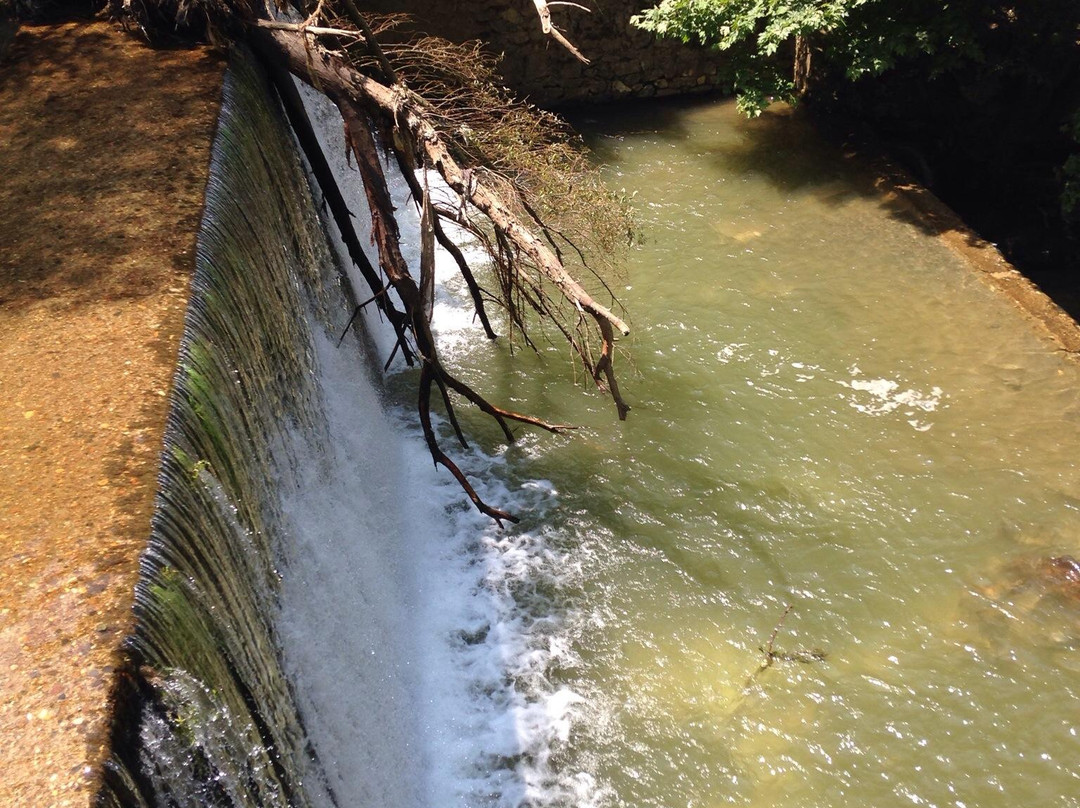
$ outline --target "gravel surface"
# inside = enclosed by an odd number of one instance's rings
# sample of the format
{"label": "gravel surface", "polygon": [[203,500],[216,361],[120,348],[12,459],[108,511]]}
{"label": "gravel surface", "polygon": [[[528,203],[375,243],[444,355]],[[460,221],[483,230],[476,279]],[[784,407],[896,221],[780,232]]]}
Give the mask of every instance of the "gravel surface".
{"label": "gravel surface", "polygon": [[95,792],[107,727],[107,702],[119,645],[128,630],[139,555],[148,536],[167,402],[187,297],[223,67],[221,57],[205,50],[155,51],[107,22],[85,21],[21,28],[0,70],[0,692],[0,806],[88,806]]}

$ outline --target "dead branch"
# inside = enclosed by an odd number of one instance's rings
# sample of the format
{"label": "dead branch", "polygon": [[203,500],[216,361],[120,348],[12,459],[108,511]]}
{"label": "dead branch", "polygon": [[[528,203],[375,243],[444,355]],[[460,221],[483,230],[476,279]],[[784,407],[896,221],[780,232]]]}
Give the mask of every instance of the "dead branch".
{"label": "dead branch", "polygon": [[[411,367],[415,361],[407,339],[407,314],[397,310],[393,302],[385,295],[386,285],[366,256],[352,223],[353,214],[349,210],[304,109],[303,103],[289,73],[282,68],[271,65],[270,74],[289,120],[310,166],[352,261],[364,277],[372,292],[375,303],[393,327],[399,347],[406,362]],[[355,310],[349,325],[357,314]]]}
{"label": "dead branch", "polygon": [[[453,258],[470,293],[476,314],[479,319],[487,337],[492,340],[497,338],[488,318],[481,290],[461,250],[446,234],[441,224],[438,206],[431,205],[436,214],[432,216],[430,222],[436,240]],[[406,179],[414,199],[421,199],[425,193],[415,176],[415,170],[406,163],[406,158],[399,150],[395,150],[402,176]]]}
{"label": "dead branch", "polygon": [[[609,309],[596,301],[566,270],[548,246],[521,222],[481,172],[468,172],[455,160],[443,139],[426,117],[418,101],[408,93],[388,87],[350,67],[338,57],[315,44],[310,46],[314,51],[314,58],[308,59],[309,49],[296,32],[254,28],[251,38],[259,48],[286,63],[292,71],[324,90],[336,103],[348,123],[363,110],[370,110],[381,116],[390,131],[398,131],[392,146],[399,148],[406,140],[424,162],[439,171],[447,185],[488,220],[495,229],[546,279],[552,283],[572,306],[590,315],[602,334],[601,364],[587,369],[596,380],[604,376],[621,418],[625,418],[628,407],[620,397],[612,366],[615,328],[624,336],[630,333],[627,324]],[[524,269],[523,261],[513,261],[509,266],[522,284],[535,285]]]}
{"label": "dead branch", "polygon": [[516,517],[504,511],[489,506],[482,501],[460,468],[440,449],[431,423],[430,410],[430,401],[432,378],[431,367],[425,364],[421,371],[419,389],[418,410],[425,439],[435,463],[443,466],[453,475],[478,510],[496,521],[501,527],[504,520],[514,523],[520,521]]}
{"label": "dead branch", "polygon": [[[490,83],[492,70],[476,51],[432,39],[381,46],[375,32],[395,22],[368,19],[351,0],[319,0],[306,5],[307,18],[301,23],[248,19],[247,40],[274,69],[275,81],[322,192],[353,260],[373,293],[361,306],[375,302],[394,326],[397,340],[387,365],[400,349],[408,363],[420,362],[418,414],[432,460],[450,471],[478,510],[499,522],[516,521],[510,514],[484,503],[461,470],[441,448],[430,418],[431,397],[437,387],[449,422],[461,446],[468,446],[453,403],[457,396],[492,418],[508,441],[514,440],[512,422],[557,432],[572,428],[495,406],[441,364],[432,330],[435,242],[441,244],[455,260],[487,336],[496,337],[485,312],[485,299],[497,301],[507,312],[512,338],[515,328],[529,347],[537,350],[528,332],[528,312],[555,323],[599,388],[610,394],[622,419],[629,409],[619,392],[613,364],[616,336],[630,333],[625,321],[593,297],[564,267],[559,241],[570,245],[587,271],[594,272],[581,248],[562,228],[585,224],[585,243],[602,255],[618,242],[618,227],[597,227],[607,211],[625,212],[624,204],[597,186],[584,159],[554,117],[513,103]],[[367,201],[381,273],[368,263],[351,224],[349,213],[285,70],[327,95],[341,112],[347,149],[360,175]],[[421,254],[415,277],[400,250],[400,233],[382,162],[391,154],[399,165],[420,212]],[[492,260],[498,298],[480,288],[462,251],[446,236],[441,220],[450,220],[478,238]],[[428,171],[438,171],[452,201],[435,203],[428,188]],[[546,32],[561,41],[546,2],[536,1],[538,13],[549,22]],[[565,217],[566,187],[588,189]],[[392,288],[403,311],[398,311],[387,292]],[[589,347],[595,337],[600,350]]]}
{"label": "dead branch", "polygon": [[590,9],[577,3],[565,2],[548,2],[548,0],[533,0],[541,23],[541,29],[544,34],[550,36],[570,52],[576,58],[584,64],[590,64],[590,60],[583,55],[554,25],[551,19],[550,5],[564,5],[573,6],[588,13]]}
{"label": "dead branch", "polygon": [[[433,267],[421,268],[421,285],[415,282],[399,249],[400,238],[387,183],[373,135],[365,119],[349,104],[341,111],[346,118],[349,143],[362,178],[372,216],[373,236],[385,272],[410,316],[411,328],[422,365],[422,378],[427,381],[422,387],[420,417],[429,420],[431,382],[438,386],[449,418],[460,442],[467,446],[447,390],[452,390],[497,421],[508,441],[515,439],[506,421],[513,420],[556,432],[567,428],[497,407],[448,372],[438,360],[436,343],[430,329],[430,312],[424,287],[432,282]],[[506,519],[514,521],[507,513],[487,506],[464,480],[464,476],[440,448],[429,423],[425,428],[425,437],[434,461],[450,470],[463,486],[478,509],[497,520]],[[430,213],[430,202],[425,191],[422,203]],[[433,244],[428,255],[433,262]]]}
{"label": "dead branch", "polygon": [[468,174],[451,155],[443,140],[421,111],[413,98],[392,89],[349,67],[339,58],[319,46],[314,46],[316,58],[310,65],[307,58],[308,51],[296,32],[266,29],[252,31],[252,39],[262,48],[285,60],[293,72],[325,90],[338,106],[349,108],[342,116],[357,115],[357,107],[376,110],[386,117],[390,126],[404,125],[428,164],[436,168],[450,187],[482,213],[551,281],[573,305],[587,312],[599,321],[604,319],[625,336],[631,331],[624,321],[593,298],[565,269],[554,254],[519,220],[485,179]]}
{"label": "dead branch", "polygon": [[760,649],[765,655],[764,666],[768,667],[776,657],[774,650],[774,644],[777,636],[787,617],[793,608],[794,604],[790,603],[785,606],[783,613],[774,627],[766,646]]}
{"label": "dead branch", "polygon": [[356,304],[353,312],[342,331],[337,344],[340,347],[349,331],[356,319],[366,306],[375,301],[382,295],[386,293],[387,289],[385,287],[381,292],[377,293],[361,303]]}
{"label": "dead branch", "polygon": [[283,30],[309,34],[315,36],[324,35],[358,39],[363,38],[358,32],[346,29],[325,27],[296,23],[262,20],[258,20],[254,23],[259,27],[275,30]]}
{"label": "dead branch", "polygon": [[358,10],[353,0],[342,0],[345,7],[348,18],[359,30],[363,32],[365,44],[372,55],[377,60],[386,80],[392,85],[398,83],[397,73],[388,60],[366,19]]}
{"label": "dead branch", "polygon": [[775,625],[767,643],[758,649],[764,655],[762,661],[756,670],[748,676],[744,686],[744,694],[762,673],[771,668],[776,661],[798,662],[805,664],[824,662],[827,657],[827,653],[818,647],[808,650],[800,649],[793,652],[776,651],[774,646],[778,633],[795,605],[790,603],[785,606],[784,611]]}

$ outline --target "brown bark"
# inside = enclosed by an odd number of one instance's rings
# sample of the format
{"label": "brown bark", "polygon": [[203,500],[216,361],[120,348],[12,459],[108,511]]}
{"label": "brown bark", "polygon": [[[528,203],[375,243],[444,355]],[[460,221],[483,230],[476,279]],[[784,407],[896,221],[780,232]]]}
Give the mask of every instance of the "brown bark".
{"label": "brown bark", "polygon": [[809,40],[806,35],[799,34],[795,36],[794,47],[793,72],[793,83],[796,93],[801,96],[805,95],[809,92],[812,61],[812,52]]}
{"label": "brown bark", "polygon": [[493,225],[504,233],[547,279],[554,283],[568,300],[598,320],[605,320],[624,335],[629,335],[629,326],[609,309],[596,301],[565,269],[551,250],[518,219],[491,186],[474,171],[469,174],[458,164],[433,126],[424,117],[404,89],[388,87],[351,68],[340,59],[314,44],[307,49],[299,32],[253,29],[251,38],[259,48],[285,61],[293,72],[326,92],[340,106],[359,106],[380,113],[391,128],[404,127],[430,165],[438,170],[450,187],[490,219]]}
{"label": "brown bark", "polygon": [[[516,216],[499,192],[480,172],[462,168],[423,111],[422,103],[400,84],[390,87],[376,81],[317,44],[310,30],[283,27],[251,26],[248,39],[271,63],[281,65],[334,100],[344,120],[346,141],[362,179],[372,220],[372,239],[378,250],[382,270],[403,305],[398,345],[407,355],[411,348],[405,334],[410,334],[421,366],[418,411],[425,439],[434,462],[450,470],[477,508],[500,523],[517,519],[484,503],[461,470],[441,449],[429,415],[432,384],[437,385],[451,424],[462,446],[467,446],[449,393],[457,394],[497,421],[508,441],[515,439],[508,423],[514,421],[556,432],[569,428],[495,406],[441,366],[430,324],[433,241],[452,246],[438,222],[446,213],[432,202],[414,174],[418,164],[436,170],[465,205],[471,206],[490,222],[505,278],[504,300],[510,301],[518,294],[544,316],[555,313],[541,285],[541,278],[552,284],[580,315],[591,317],[600,335],[599,359],[593,363],[588,350],[574,337],[575,328],[556,323],[578,353],[593,379],[611,394],[623,419],[629,409],[619,394],[612,361],[616,328],[624,335],[630,331],[623,321],[595,299],[565,270],[559,256]],[[423,245],[419,285],[400,251],[400,234],[372,127],[393,135],[384,145],[396,155],[420,208]],[[495,336],[485,315],[481,293],[462,254],[455,247],[450,250],[469,288],[478,314],[489,336]],[[364,272],[376,301],[387,305],[381,280],[373,273]],[[373,39],[368,46],[385,74],[395,76]],[[332,176],[326,182],[337,191]],[[328,201],[341,195],[329,192]]]}
{"label": "brown bark", "polygon": [[352,214],[346,203],[304,110],[303,103],[288,73],[282,69],[271,66],[271,75],[285,111],[319,186],[351,259],[364,277],[372,291],[372,298],[356,308],[349,322],[350,327],[363,304],[374,302],[392,325],[405,361],[411,366],[415,360],[406,339],[407,315],[397,310],[393,303],[385,294],[385,285],[363,250],[352,224]]}
{"label": "brown bark", "polygon": [[[469,291],[475,311],[488,338],[496,340],[497,336],[490,323],[483,298],[483,293],[461,250],[446,234],[441,223],[441,216],[437,213],[431,219],[431,225],[435,238],[454,260]],[[402,175],[409,185],[414,198],[422,198],[424,192],[410,167],[406,164],[401,155],[397,155]]]}

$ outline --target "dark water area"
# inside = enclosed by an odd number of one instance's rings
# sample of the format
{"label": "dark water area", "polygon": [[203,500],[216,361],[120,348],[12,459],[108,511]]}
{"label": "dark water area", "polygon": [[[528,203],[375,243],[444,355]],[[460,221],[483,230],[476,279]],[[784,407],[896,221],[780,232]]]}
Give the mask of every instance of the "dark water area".
{"label": "dark water area", "polygon": [[821,125],[840,138],[866,142],[871,150],[886,153],[952,208],[983,238],[997,246],[1006,258],[1075,318],[1080,318],[1080,220],[1062,208],[1067,179],[1066,160],[1080,152],[1074,131],[1080,110],[1080,49],[1067,32],[1078,22],[1076,3],[1041,5],[1033,16],[1044,20],[1044,30],[1018,35],[1016,40],[982,43],[990,49],[982,62],[958,66],[928,80],[930,70],[917,62],[874,78],[827,88],[807,105]]}

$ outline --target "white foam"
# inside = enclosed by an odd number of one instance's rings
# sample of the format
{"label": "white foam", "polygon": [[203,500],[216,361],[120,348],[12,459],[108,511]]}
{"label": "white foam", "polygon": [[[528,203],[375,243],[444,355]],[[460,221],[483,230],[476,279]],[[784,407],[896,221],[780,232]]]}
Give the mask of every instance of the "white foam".
{"label": "white foam", "polygon": [[[577,616],[562,607],[557,592],[579,573],[574,557],[554,549],[545,530],[500,529],[473,509],[448,471],[434,469],[412,410],[383,410],[377,389],[361,371],[352,339],[339,348],[321,336],[316,350],[329,425],[330,446],[306,447],[307,470],[285,502],[298,539],[285,561],[281,635],[313,746],[327,770],[339,805],[421,806],[546,805],[571,799],[575,805],[595,804],[600,791],[586,774],[556,770],[552,753],[568,741],[581,707],[579,695],[550,681],[550,669],[576,664],[568,631]],[[515,482],[504,455],[455,450],[455,459],[484,499],[543,524],[543,514],[557,508],[558,493],[548,480]],[[436,320],[441,351],[449,357],[481,333],[450,257],[441,251],[437,259]],[[324,108],[314,116],[324,122],[323,146],[336,169],[348,171],[333,140],[341,124]],[[376,316],[365,316],[381,353],[392,345],[393,336]],[[360,186],[348,180],[341,183],[358,222],[364,220]],[[411,206],[401,178],[394,189],[402,219]],[[407,260],[415,261],[418,237],[403,226]]]}
{"label": "white foam", "polygon": [[935,386],[928,392],[921,392],[912,388],[902,389],[898,382],[886,378],[868,379],[855,378],[850,381],[837,381],[840,385],[862,395],[853,395],[848,398],[848,405],[860,412],[871,415],[884,415],[899,411],[907,418],[907,423],[918,431],[928,431],[932,424],[915,416],[919,413],[931,413],[938,410],[945,392],[939,387]]}
{"label": "white foam", "polygon": [[[928,391],[902,387],[900,382],[886,378],[862,378],[863,371],[856,365],[851,365],[847,371],[851,379],[836,379],[837,372],[807,361],[792,361],[776,349],[751,349],[747,343],[731,343],[721,347],[715,354],[719,364],[739,363],[746,364],[764,380],[777,376],[792,376],[796,383],[810,382],[821,376],[851,391],[842,395],[850,407],[863,414],[874,416],[882,416],[896,413],[903,416],[908,424],[917,431],[926,432],[934,425],[925,416],[938,410],[947,396],[942,388],[934,386]],[[745,380],[747,386],[764,389],[749,378]]]}
{"label": "white foam", "polygon": [[297,486],[282,497],[294,538],[283,560],[280,631],[290,679],[294,682],[307,730],[340,804],[374,804],[394,808],[424,805],[417,781],[399,776],[401,760],[418,760],[418,716],[410,707],[418,688],[417,652],[409,607],[417,586],[410,566],[412,514],[401,506],[402,493],[410,491],[406,455],[370,381],[365,378],[362,364],[320,334],[316,352],[329,426],[330,445],[309,446],[299,437],[293,450],[298,462]]}

